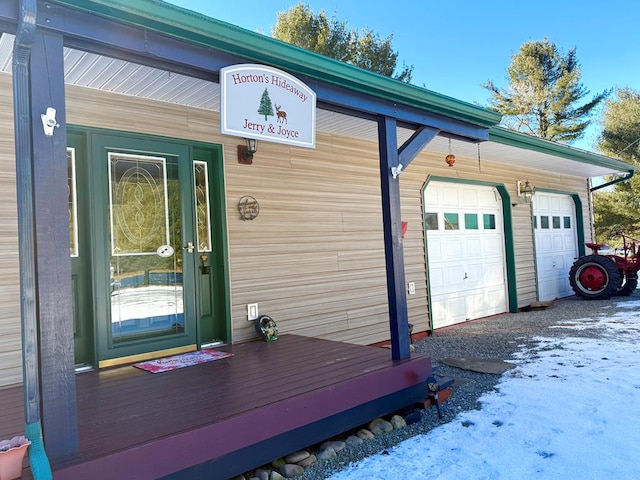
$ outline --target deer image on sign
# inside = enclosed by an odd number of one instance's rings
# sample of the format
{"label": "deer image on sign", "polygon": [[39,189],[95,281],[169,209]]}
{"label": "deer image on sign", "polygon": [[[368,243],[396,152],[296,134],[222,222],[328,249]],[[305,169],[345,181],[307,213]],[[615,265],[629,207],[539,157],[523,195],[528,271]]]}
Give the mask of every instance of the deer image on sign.
{"label": "deer image on sign", "polygon": [[278,123],[285,122],[283,123],[288,123],[287,120],[287,114],[285,111],[281,110],[281,106],[276,104],[275,106],[277,118]]}

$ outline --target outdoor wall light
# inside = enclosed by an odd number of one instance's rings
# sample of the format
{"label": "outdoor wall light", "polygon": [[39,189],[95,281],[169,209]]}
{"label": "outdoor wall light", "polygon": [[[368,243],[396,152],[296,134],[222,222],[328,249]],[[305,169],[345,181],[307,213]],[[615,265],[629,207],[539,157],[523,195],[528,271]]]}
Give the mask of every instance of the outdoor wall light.
{"label": "outdoor wall light", "polygon": [[257,140],[250,138],[245,138],[246,145],[238,145],[238,163],[243,164],[252,165],[253,156],[257,151]]}
{"label": "outdoor wall light", "polygon": [[41,114],[41,118],[44,132],[45,136],[53,136],[54,128],[59,127],[59,125],[56,120],[56,109],[52,107],[48,107],[46,110],[46,113]]}
{"label": "outdoor wall light", "polygon": [[526,203],[531,203],[534,191],[533,187],[530,184],[528,180],[524,181],[526,182],[517,181],[517,186],[518,196],[524,199]]}
{"label": "outdoor wall light", "polygon": [[391,167],[391,170],[392,178],[395,179],[403,172],[403,165],[399,163],[397,167]]}

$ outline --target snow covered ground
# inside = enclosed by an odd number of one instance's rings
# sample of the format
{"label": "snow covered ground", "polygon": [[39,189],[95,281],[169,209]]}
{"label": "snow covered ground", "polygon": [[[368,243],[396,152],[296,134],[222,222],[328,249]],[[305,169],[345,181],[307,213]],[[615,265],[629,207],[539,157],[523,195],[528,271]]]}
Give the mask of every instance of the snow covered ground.
{"label": "snow covered ground", "polygon": [[461,413],[451,422],[405,441],[387,453],[371,456],[331,476],[329,480],[477,480],[484,479],[499,480],[551,479],[574,480],[638,480],[640,474],[640,301],[622,301],[612,316],[562,322],[554,327],[567,331],[588,330],[590,334],[559,338],[538,337],[536,348],[521,350],[511,361],[517,364],[517,368],[505,373],[496,391],[481,397],[482,410]]}

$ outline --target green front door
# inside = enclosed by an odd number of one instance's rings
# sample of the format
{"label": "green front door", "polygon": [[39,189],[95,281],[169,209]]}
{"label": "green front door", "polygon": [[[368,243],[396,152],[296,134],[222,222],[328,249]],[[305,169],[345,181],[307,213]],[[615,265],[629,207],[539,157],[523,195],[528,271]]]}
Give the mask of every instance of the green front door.
{"label": "green front door", "polygon": [[105,315],[97,324],[99,362],[196,344],[194,277],[195,270],[193,208],[191,189],[189,149],[185,146],[142,139],[97,135],[93,138],[91,153],[93,160],[93,179],[102,207],[94,218],[94,231],[103,233],[96,236],[97,253],[103,255],[100,266],[107,270],[96,279],[97,290],[103,294],[97,301]]}
{"label": "green front door", "polygon": [[[85,303],[76,308],[76,363],[106,366],[163,352],[194,349],[209,340],[226,340],[225,313],[216,306],[224,293],[216,280],[220,274],[210,269],[222,264],[215,242],[215,228],[212,235],[212,220],[218,210],[212,207],[208,173],[216,159],[211,155],[202,160],[197,159],[199,150],[187,145],[156,138],[99,133],[85,135],[84,149],[88,152],[80,174],[86,169],[86,192],[80,186],[78,201],[81,238],[88,237],[89,255],[72,260],[76,303]],[[86,301],[89,291],[93,292],[92,301]],[[202,269],[205,256],[207,269]],[[211,338],[215,331],[218,338]]]}

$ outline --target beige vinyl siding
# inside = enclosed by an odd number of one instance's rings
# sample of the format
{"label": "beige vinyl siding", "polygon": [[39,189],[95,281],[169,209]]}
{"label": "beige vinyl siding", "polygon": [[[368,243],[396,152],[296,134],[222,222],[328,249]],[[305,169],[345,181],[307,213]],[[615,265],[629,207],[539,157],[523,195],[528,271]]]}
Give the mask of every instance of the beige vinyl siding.
{"label": "beige vinyl siding", "polygon": [[0,129],[3,133],[0,137],[0,270],[1,274],[0,279],[0,388],[22,382],[22,370],[20,300],[20,283],[18,249],[15,158],[13,118],[12,77],[7,74],[0,74]]}
{"label": "beige vinyl siding", "polygon": [[[233,335],[234,343],[256,338],[252,323],[246,320],[246,304],[258,302],[260,313],[273,316],[282,332],[366,344],[387,340],[389,332],[378,152],[377,143],[318,132],[316,149],[295,148],[261,141],[251,166],[237,164],[237,146],[243,139],[220,135],[218,113],[75,87],[67,85],[67,121],[71,124],[223,144],[224,153]],[[504,183],[515,203],[517,181],[527,177],[534,186],[580,193],[585,209],[585,225],[589,225],[586,183],[583,179],[527,170],[519,173],[512,167],[482,159],[479,170],[477,158],[459,157],[453,169],[444,164],[444,153],[422,152],[400,177],[403,220],[408,222],[408,231],[403,243],[407,282],[416,282],[416,295],[407,295],[409,318],[416,332],[428,330],[427,282],[422,221],[421,189],[430,175]],[[7,134],[0,141],[0,154],[3,207],[0,212],[3,227],[0,236],[3,246],[0,260],[3,271],[0,328],[1,386],[21,380],[20,358],[19,279],[18,273],[13,134]],[[519,205],[513,209],[519,306],[525,306],[535,299],[535,274],[532,268],[534,256],[529,205]],[[244,195],[252,195],[260,204],[260,216],[252,221],[242,221],[238,215],[237,202]],[[0,98],[4,105],[11,104],[11,76],[0,77]],[[11,111],[4,108],[0,117],[5,132],[13,132]]]}
{"label": "beige vinyl siding", "polygon": [[[316,149],[297,148],[261,141],[251,166],[237,164],[237,146],[244,140],[219,134],[219,115],[214,112],[155,102],[68,86],[68,121],[74,124],[161,135],[220,144],[224,146],[233,333],[233,342],[255,338],[252,322],[246,321],[246,304],[258,302],[260,313],[273,316],[282,332],[367,344],[388,339],[389,333],[378,153],[377,143],[318,132]],[[403,242],[407,282],[416,282],[416,294],[408,296],[409,319],[416,332],[428,330],[428,307],[421,197],[421,189],[429,175],[503,183],[516,203],[516,181],[527,177],[534,186],[580,192],[586,206],[586,182],[579,178],[552,175],[534,170],[519,171],[508,165],[491,163],[489,159],[459,157],[453,169],[444,163],[444,153],[422,152],[400,177],[403,220],[409,223],[407,235]],[[522,204],[513,209],[519,308],[535,301],[535,281],[533,241],[529,206]],[[260,204],[260,215],[252,222],[239,219],[237,202],[244,195],[254,196]]]}

